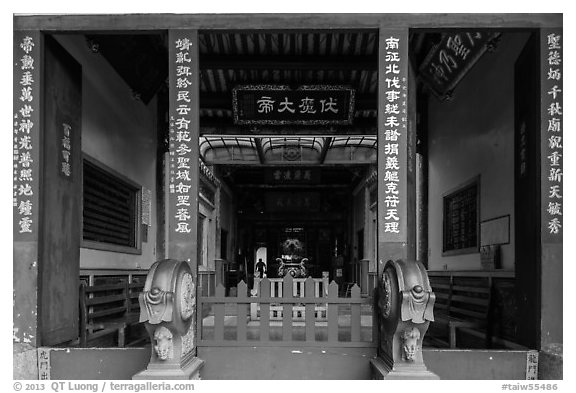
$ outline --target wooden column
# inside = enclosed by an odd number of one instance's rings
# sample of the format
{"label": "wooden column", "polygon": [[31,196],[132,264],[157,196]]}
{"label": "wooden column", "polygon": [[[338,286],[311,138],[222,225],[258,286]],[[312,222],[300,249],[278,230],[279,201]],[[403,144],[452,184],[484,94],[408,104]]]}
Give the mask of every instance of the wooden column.
{"label": "wooden column", "polygon": [[198,188],[199,171],[198,166],[199,152],[198,148],[199,126],[199,80],[197,30],[169,30],[169,153],[167,213],[168,217],[168,236],[167,257],[172,259],[188,261],[195,276],[197,271],[197,252]]}
{"label": "wooden column", "polygon": [[376,378],[391,379],[438,379],[426,368],[422,355],[422,342],[432,317],[434,297],[423,265],[416,262],[416,167],[415,163],[416,149],[416,103],[414,89],[409,89],[409,80],[414,78],[409,69],[408,46],[409,38],[408,29],[390,29],[381,27],[379,37],[378,139],[378,265],[377,318],[379,338],[378,358],[371,362]]}
{"label": "wooden column", "polygon": [[408,29],[391,29],[381,28],[380,33],[378,106],[378,270],[380,276],[387,260],[408,259],[415,259],[415,140],[415,123],[409,116],[415,117],[415,108],[409,109],[409,93]]}
{"label": "wooden column", "polygon": [[[199,85],[198,34],[197,30],[181,29],[183,30],[169,30],[168,38],[169,60],[169,143],[167,186],[168,193],[166,206],[167,222],[167,258],[188,262],[192,273],[194,285],[198,289],[198,263],[197,259],[199,168]],[[196,325],[192,322],[188,335],[192,337],[192,353],[196,355]],[[195,313],[192,320],[196,321]]]}
{"label": "wooden column", "polygon": [[562,285],[563,269],[563,232],[565,224],[564,219],[563,168],[564,159],[563,142],[563,104],[564,90],[563,86],[564,74],[564,36],[561,28],[556,29],[542,29],[540,33],[541,87],[541,125],[540,132],[541,208],[540,213],[541,221],[541,247],[540,290],[541,297],[540,308],[540,338],[538,344],[541,349],[551,344],[563,342],[562,318],[563,302],[563,289]]}
{"label": "wooden column", "polygon": [[14,342],[36,347],[38,343],[38,296],[39,226],[40,212],[39,207],[40,185],[40,142],[41,75],[42,67],[41,54],[43,41],[39,31],[14,31],[13,52],[13,155],[13,276],[14,298],[13,316]]}

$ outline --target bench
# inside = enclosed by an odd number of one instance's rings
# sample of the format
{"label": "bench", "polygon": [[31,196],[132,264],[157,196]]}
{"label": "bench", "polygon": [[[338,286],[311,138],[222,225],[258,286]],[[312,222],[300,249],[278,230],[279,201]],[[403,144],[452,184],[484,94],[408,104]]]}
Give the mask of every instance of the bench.
{"label": "bench", "polygon": [[451,271],[428,271],[429,279],[436,298],[434,311],[435,321],[430,324],[429,332],[425,338],[431,345],[454,348],[458,347],[457,338],[461,343],[464,339],[475,346],[482,342],[482,348],[496,348],[520,350],[526,350],[526,347],[514,342],[515,324],[518,318],[515,314],[514,291],[514,272],[506,270]]}
{"label": "bench", "polygon": [[[457,348],[457,331],[460,330],[483,339],[486,347],[490,347],[491,337],[490,333],[492,277],[478,277],[474,279],[459,277],[453,275],[446,277],[430,277],[431,285],[436,297],[434,316],[434,327],[440,325],[448,329],[448,347]],[[442,343],[436,336],[431,338]]]}
{"label": "bench", "polygon": [[109,277],[91,278],[80,280],[80,328],[79,343],[81,347],[86,347],[90,341],[109,335],[117,335],[117,347],[124,347],[126,343],[126,332],[128,327],[139,323],[140,310],[138,300],[138,294],[143,290],[144,280],[132,280],[132,278],[120,276],[116,277]]}

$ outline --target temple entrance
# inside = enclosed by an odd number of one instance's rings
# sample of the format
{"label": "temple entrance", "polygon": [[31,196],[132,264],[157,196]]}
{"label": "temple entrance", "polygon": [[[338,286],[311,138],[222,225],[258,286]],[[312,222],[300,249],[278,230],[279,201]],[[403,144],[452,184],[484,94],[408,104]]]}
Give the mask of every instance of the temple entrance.
{"label": "temple entrance", "polygon": [[[240,352],[246,347],[259,348],[260,356],[273,348],[288,354],[296,348],[321,348],[338,353],[345,349],[364,356],[358,370],[342,357],[342,368],[352,370],[349,378],[367,378],[370,367],[367,360],[376,353],[377,335],[374,326],[373,292],[376,273],[376,233],[361,238],[358,233],[376,231],[369,223],[375,216],[375,197],[377,190],[374,178],[377,162],[376,85],[371,82],[377,80],[377,35],[375,31],[343,31],[338,34],[322,31],[288,32],[238,32],[231,34],[208,33],[200,35],[200,67],[205,64],[200,99],[202,132],[199,139],[200,158],[222,183],[220,194],[229,218],[220,217],[223,226],[232,228],[223,278],[216,283],[215,297],[205,296],[198,298],[203,317],[198,319],[198,348],[207,357]],[[289,357],[280,356],[283,369],[295,369]],[[269,371],[260,373],[244,372],[253,378],[270,377]],[[218,110],[210,105],[227,103]]]}
{"label": "temple entrance", "polygon": [[[543,329],[557,321],[547,314],[562,315],[554,296],[532,290],[554,282],[550,277],[561,273],[561,115],[558,100],[545,107],[540,99],[560,96],[559,79],[545,81],[543,61],[560,63],[556,33],[535,30],[485,29],[464,21],[462,30],[419,28],[406,16],[404,27],[387,27],[387,14],[367,22],[323,16],[323,31],[308,19],[300,25],[292,17],[278,31],[265,15],[266,27],[240,21],[229,30],[206,20],[206,28],[170,25],[153,31],[113,33],[118,26],[63,34],[58,30],[18,31],[13,49],[23,57],[15,69],[15,140],[14,193],[17,279],[39,284],[29,291],[16,286],[15,316],[15,341],[33,346],[119,347],[129,354],[133,345],[151,350],[151,363],[162,366],[170,336],[182,349],[172,363],[179,367],[195,357],[205,360],[203,378],[285,378],[368,379],[400,371],[393,378],[412,377],[411,369],[453,377],[458,367],[442,368],[437,353],[458,359],[442,349],[478,349],[522,357],[517,375],[533,377],[536,359],[531,352],[560,337],[562,330]],[[50,271],[50,261],[43,257],[28,263],[29,253],[61,247],[43,231],[51,215],[62,217],[63,205],[49,211],[38,211],[33,195],[48,199],[56,189],[45,187],[48,172],[74,187],[83,203],[69,207],[82,221],[81,240],[67,227],[65,236],[75,240],[66,275]],[[140,322],[158,303],[146,277],[154,264],[167,261],[188,265],[185,286],[159,289],[183,298],[186,322],[176,330],[156,318]],[[70,123],[56,112],[45,115],[47,93],[67,86],[31,67],[33,59],[47,69],[69,57],[82,66],[67,69],[83,98],[74,142],[69,145]],[[37,304],[39,321],[71,321],[64,336],[49,337],[48,325],[26,320],[22,299],[36,301],[29,293],[61,287],[80,289],[74,298],[44,297]],[[37,157],[49,157],[55,140],[60,165],[47,165]],[[29,89],[54,84],[55,89],[43,89],[40,100],[32,101]],[[71,173],[68,166],[69,149],[79,157]],[[502,369],[487,360],[479,371]],[[560,78],[561,69],[551,68],[547,78]],[[436,359],[429,370],[423,363],[426,355]],[[59,131],[58,138],[46,138],[46,130]],[[523,222],[541,209],[539,220]],[[41,274],[28,268],[39,260]],[[541,204],[539,190],[549,191]],[[32,236],[34,245],[21,241]]]}

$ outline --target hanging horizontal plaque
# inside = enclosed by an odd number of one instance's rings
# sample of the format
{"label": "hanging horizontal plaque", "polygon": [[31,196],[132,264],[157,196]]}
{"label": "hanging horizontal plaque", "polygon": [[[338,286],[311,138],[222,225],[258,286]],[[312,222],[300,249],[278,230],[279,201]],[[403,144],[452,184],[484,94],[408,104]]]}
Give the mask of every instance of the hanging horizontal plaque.
{"label": "hanging horizontal plaque", "polygon": [[443,34],[439,43],[433,46],[419,68],[419,76],[433,92],[436,96],[442,99],[449,97],[456,86],[486,51],[494,47],[502,33],[477,32],[469,32],[463,32],[447,33]]}
{"label": "hanging horizontal plaque", "polygon": [[234,123],[240,125],[287,125],[291,124],[308,125],[351,125],[353,120],[355,95],[354,89],[344,86],[318,85],[302,86],[297,89],[291,89],[287,86],[281,85],[244,85],[233,88],[233,101]]}

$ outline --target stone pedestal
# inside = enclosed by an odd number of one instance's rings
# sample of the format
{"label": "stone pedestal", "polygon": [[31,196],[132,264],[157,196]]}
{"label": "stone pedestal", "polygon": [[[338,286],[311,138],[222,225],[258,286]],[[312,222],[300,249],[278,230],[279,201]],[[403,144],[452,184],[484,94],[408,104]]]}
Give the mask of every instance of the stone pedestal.
{"label": "stone pedestal", "polygon": [[379,357],[371,361],[374,379],[439,379],[439,377],[427,369],[422,356],[422,344],[424,336],[428,329],[430,321],[433,321],[433,308],[435,297],[430,286],[426,271],[421,263],[414,261],[388,261],[381,276],[377,294],[378,298],[378,311],[380,338]]}
{"label": "stone pedestal", "polygon": [[166,365],[154,363],[150,363],[146,369],[132,377],[133,380],[168,380],[172,379],[179,380],[200,380],[200,371],[204,363],[204,361],[196,357],[191,357],[188,361],[183,364],[178,366],[172,365]]}
{"label": "stone pedestal", "polygon": [[549,344],[540,351],[538,362],[538,379],[543,380],[563,380],[563,344]]}
{"label": "stone pedestal", "polygon": [[194,323],[196,312],[195,281],[188,263],[181,261],[167,259],[154,263],[149,271],[144,289],[139,298],[141,313],[139,322],[144,322],[151,340],[151,355],[149,363],[145,370],[133,376],[133,379],[200,379],[200,370],[204,362],[196,357],[195,334],[195,327]]}

